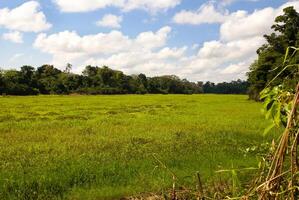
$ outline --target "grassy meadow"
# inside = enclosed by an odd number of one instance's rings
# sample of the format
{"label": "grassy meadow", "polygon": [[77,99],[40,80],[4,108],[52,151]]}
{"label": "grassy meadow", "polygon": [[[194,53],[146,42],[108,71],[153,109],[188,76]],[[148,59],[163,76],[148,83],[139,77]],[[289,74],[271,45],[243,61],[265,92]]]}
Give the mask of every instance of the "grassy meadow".
{"label": "grassy meadow", "polygon": [[[0,199],[114,199],[149,192],[162,192],[172,186],[172,178],[167,170],[163,169],[154,158],[153,154],[179,177],[179,184],[189,186],[195,185],[194,174],[199,171],[205,185],[221,175],[214,172],[221,169],[257,167],[260,155],[265,150],[264,143],[271,141],[271,136],[263,137],[262,132],[267,125],[261,112],[261,104],[247,100],[247,96],[237,95],[125,95],[123,96],[48,96],[26,97],[0,97]],[[246,171],[238,175],[240,180],[245,182],[251,178],[250,174],[255,171]],[[229,180],[229,174],[220,174]]]}

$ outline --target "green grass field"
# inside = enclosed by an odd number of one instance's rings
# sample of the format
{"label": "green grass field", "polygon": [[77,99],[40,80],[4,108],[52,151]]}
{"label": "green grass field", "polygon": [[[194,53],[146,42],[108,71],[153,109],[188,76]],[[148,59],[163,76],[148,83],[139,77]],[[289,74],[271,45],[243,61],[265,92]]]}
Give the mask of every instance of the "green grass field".
{"label": "green grass field", "polygon": [[[158,165],[157,161],[153,158],[153,154],[175,172],[179,179],[179,184],[190,186],[195,185],[193,175],[199,170],[204,183],[208,183],[221,174],[215,174],[216,170],[235,168],[257,167],[259,160],[259,153],[263,151],[263,143],[271,141],[271,135],[266,138],[262,135],[264,129],[267,125],[261,113],[261,104],[247,100],[247,96],[226,95],[146,95],[142,96],[128,95],[126,96],[49,96],[27,97],[0,97],[0,199],[113,199],[148,192],[160,192],[167,188],[171,187],[172,182],[169,173]],[[242,181],[247,181],[250,177],[247,172],[239,175]]]}

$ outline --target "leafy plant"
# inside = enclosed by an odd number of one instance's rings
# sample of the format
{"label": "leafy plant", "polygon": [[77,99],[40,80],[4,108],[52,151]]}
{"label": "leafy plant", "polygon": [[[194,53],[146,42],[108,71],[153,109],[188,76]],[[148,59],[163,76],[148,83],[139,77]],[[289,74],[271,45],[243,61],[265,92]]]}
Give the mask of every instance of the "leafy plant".
{"label": "leafy plant", "polygon": [[[283,68],[267,86],[260,94],[260,97],[263,102],[263,108],[265,115],[266,119],[271,119],[272,121],[271,125],[265,129],[265,134],[269,132],[272,128],[276,126],[278,127],[282,125],[286,128],[287,124],[288,118],[291,112],[294,103],[298,103],[293,101],[296,89],[290,88],[284,82],[278,85],[271,88],[271,84],[287,69],[291,67],[293,72],[292,76],[294,76],[296,73],[299,74],[299,64],[293,63],[293,59],[299,50],[299,48],[289,47],[286,52],[283,64]],[[289,51],[292,50],[292,54],[291,51]]]}
{"label": "leafy plant", "polygon": [[[298,113],[299,97],[299,82],[297,78],[297,88],[292,88],[283,81],[278,85],[272,86],[271,84],[285,72],[288,68],[292,73],[288,76],[297,77],[299,73],[299,64],[296,58],[299,48],[289,47],[286,52],[282,68],[273,79],[269,83],[265,89],[259,94],[264,103],[264,108],[266,119],[272,119],[272,123],[265,131],[265,133],[270,131],[275,126],[284,126],[285,130],[281,137],[280,141],[272,160],[265,182],[255,189],[260,192],[259,199],[275,199],[280,198],[293,200],[298,198],[298,189],[296,186],[298,183],[298,172],[299,168],[298,157],[299,131],[299,117]],[[290,156],[289,162],[286,156]]]}

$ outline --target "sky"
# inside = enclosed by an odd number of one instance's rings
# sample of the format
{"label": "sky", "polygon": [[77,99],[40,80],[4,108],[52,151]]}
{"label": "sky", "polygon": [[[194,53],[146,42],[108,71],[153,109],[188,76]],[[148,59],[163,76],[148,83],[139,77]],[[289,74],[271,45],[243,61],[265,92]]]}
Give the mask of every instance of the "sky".
{"label": "sky", "polygon": [[251,63],[257,58],[256,51],[265,41],[262,35],[271,33],[271,27],[276,16],[281,15],[284,7],[293,6],[299,11],[299,0],[0,0],[0,69],[18,69],[24,65],[30,65],[38,67],[44,64],[51,64],[60,69],[64,69],[67,63],[71,63],[73,73],[81,73],[87,65],[101,66],[105,65],[128,74],[144,73],[148,76],[175,75],[193,81],[209,81],[218,82],[245,79]]}

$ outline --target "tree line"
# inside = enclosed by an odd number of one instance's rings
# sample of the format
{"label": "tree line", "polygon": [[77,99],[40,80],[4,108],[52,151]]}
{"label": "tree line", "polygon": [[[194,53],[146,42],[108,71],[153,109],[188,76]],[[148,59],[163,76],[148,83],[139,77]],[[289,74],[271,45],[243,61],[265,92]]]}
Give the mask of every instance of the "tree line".
{"label": "tree line", "polygon": [[243,94],[247,92],[246,82],[240,80],[227,83],[216,84],[208,82],[208,85],[201,82],[191,82],[185,79],[181,79],[174,75],[169,75],[153,77],[148,77],[144,74],[134,75],[126,75],[120,71],[114,70],[106,66],[101,67],[93,66],[87,66],[81,75],[72,73],[71,72],[72,65],[68,64],[65,70],[62,71],[56,68],[52,65],[44,65],[36,69],[31,66],[24,66],[19,69],[21,70],[0,70],[0,94],[13,95],[27,95],[50,94],[71,94],[71,93],[96,95],[97,94],[191,94],[208,93]]}
{"label": "tree line", "polygon": [[218,83],[216,84],[212,82],[209,82],[209,81],[204,84],[203,85],[203,89],[204,93],[224,94],[246,94],[248,90],[249,86],[249,84],[247,81],[243,81],[239,79],[240,80],[235,81]]}
{"label": "tree line", "polygon": [[70,73],[71,67],[69,63],[64,71],[59,70],[52,65],[44,65],[36,69],[30,66],[24,66],[19,70],[2,70],[0,73],[0,93],[10,95],[26,95],[49,94],[69,94],[73,93],[84,94],[144,94],[148,93],[159,94],[187,94],[202,93],[202,87],[196,83],[190,82],[185,79],[182,80],[175,76],[146,77],[144,74],[134,75],[129,76],[120,71],[113,70],[106,66],[102,67],[92,66],[87,66],[81,75]]}

